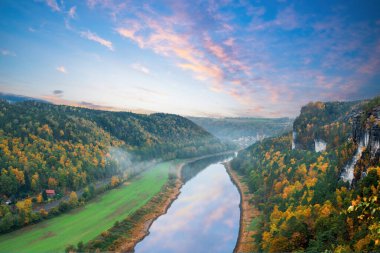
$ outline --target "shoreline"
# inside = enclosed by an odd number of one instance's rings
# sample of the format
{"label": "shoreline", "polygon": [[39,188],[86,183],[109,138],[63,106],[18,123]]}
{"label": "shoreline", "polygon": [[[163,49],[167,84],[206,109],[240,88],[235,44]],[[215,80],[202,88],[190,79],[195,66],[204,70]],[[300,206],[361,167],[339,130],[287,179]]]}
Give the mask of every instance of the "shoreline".
{"label": "shoreline", "polygon": [[226,162],[228,163],[224,163],[225,168],[231,179],[233,183],[237,188],[239,192],[240,196],[240,202],[239,206],[240,210],[239,235],[233,252],[257,252],[259,248],[255,245],[255,241],[252,236],[256,233],[249,230],[250,225],[253,219],[259,215],[258,211],[249,201],[251,194],[246,194],[246,192],[249,192],[248,186],[241,180],[241,176],[238,175],[236,171],[231,168],[230,162]]}

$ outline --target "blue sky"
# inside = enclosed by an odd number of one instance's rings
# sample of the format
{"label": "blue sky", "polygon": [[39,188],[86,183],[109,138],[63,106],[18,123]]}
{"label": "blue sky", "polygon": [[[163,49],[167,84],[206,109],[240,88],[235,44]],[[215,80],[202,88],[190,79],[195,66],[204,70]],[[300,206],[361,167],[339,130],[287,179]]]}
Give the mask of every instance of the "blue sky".
{"label": "blue sky", "polygon": [[299,113],[300,106],[310,101],[353,100],[373,97],[380,93],[380,1],[222,1],[126,1],[104,0],[71,1],[65,0],[15,1],[1,0],[0,7],[0,91],[42,98],[60,104],[67,104],[114,110],[130,110],[140,112],[163,112],[199,116],[260,116],[267,117],[294,116]]}

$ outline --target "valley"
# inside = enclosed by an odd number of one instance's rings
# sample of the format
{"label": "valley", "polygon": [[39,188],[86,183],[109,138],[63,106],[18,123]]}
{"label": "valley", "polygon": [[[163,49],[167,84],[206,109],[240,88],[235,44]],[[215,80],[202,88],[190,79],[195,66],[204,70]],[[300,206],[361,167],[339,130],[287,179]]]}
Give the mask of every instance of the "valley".
{"label": "valley", "polygon": [[[43,177],[47,167],[31,171],[28,166],[33,159],[33,152],[42,148],[46,152],[57,145],[65,146],[91,142],[93,138],[77,130],[71,129],[69,142],[50,137],[61,131],[59,124],[45,125],[37,129],[35,137],[8,130],[6,122],[15,122],[16,117],[20,131],[27,126],[25,119],[31,117],[31,113],[12,113],[24,106],[35,105],[33,117],[38,124],[52,122],[51,117],[60,116],[55,121],[60,122],[62,117],[72,118],[77,113],[74,107],[62,107],[30,101],[11,104],[3,102],[3,118],[2,159],[3,166],[19,163],[18,169],[12,168],[1,176],[2,186],[7,186],[7,176],[19,183],[19,189],[11,198],[15,203],[1,205],[3,216],[0,223],[3,229],[11,229],[0,235],[0,252],[42,252],[46,249],[56,252],[121,251],[150,252],[174,252],[186,250],[229,252],[316,250],[351,249],[377,249],[379,243],[376,238],[378,204],[379,160],[379,98],[368,101],[313,103],[304,106],[293,124],[293,129],[281,134],[276,131],[271,133],[275,136],[259,140],[245,149],[235,152],[239,146],[222,142],[192,123],[185,123],[187,130],[180,129],[185,135],[194,130],[198,132],[190,138],[188,144],[174,144],[177,148],[171,155],[158,153],[153,146],[148,153],[131,148],[133,142],[111,128],[98,117],[108,117],[112,121],[117,114],[79,109],[79,113],[93,123],[86,124],[105,137],[95,141],[99,147],[96,159],[104,159],[106,174],[97,174],[103,185],[95,187],[92,180],[81,181],[76,189],[71,182],[64,184],[60,176],[56,185],[50,184],[56,170],[49,171],[50,178]],[[81,170],[82,159],[75,155],[77,148],[55,157],[61,161],[54,162],[54,156],[40,156],[43,166],[51,165],[77,173]],[[27,204],[34,192],[38,193],[41,186],[54,188],[58,192],[67,193],[67,197],[53,201],[55,206],[33,213],[45,202]],[[173,137],[169,134],[146,128],[166,140],[166,144],[155,144],[160,151]],[[47,181],[42,180],[39,187],[28,177],[37,173]],[[88,164],[81,173],[99,173],[98,167]],[[338,238],[338,246],[327,243],[326,238]],[[25,160],[15,160],[11,154],[16,151]],[[2,187],[3,196],[10,196],[7,188]],[[369,209],[360,209],[370,199]],[[126,122],[132,117],[142,117],[127,113]],[[196,145],[204,145],[204,151],[197,150]],[[359,237],[362,230],[367,231],[364,238]],[[334,225],[330,228],[324,227],[326,222]],[[92,144],[86,148],[90,151],[96,146]],[[177,124],[183,124],[182,119],[176,118]],[[62,164],[62,157],[67,157],[66,163]],[[146,144],[139,142],[139,150]],[[194,142],[194,136],[198,136],[199,142]],[[206,136],[212,143],[201,139]],[[38,129],[49,129],[46,133]],[[50,140],[58,143],[49,145]],[[144,143],[150,143],[149,136]],[[63,113],[55,114],[56,109]]]}
{"label": "valley", "polygon": [[304,252],[311,253],[380,252],[380,0],[355,1],[351,0],[310,1],[282,0],[267,1],[255,0],[139,1],[117,0],[0,0],[0,253],[127,253],[262,253]]}
{"label": "valley", "polygon": [[225,141],[229,141],[241,148],[245,148],[258,141],[260,141],[269,136],[279,135],[290,130],[292,125],[293,120],[289,118],[218,118],[196,117],[187,117],[191,120],[215,136]]}

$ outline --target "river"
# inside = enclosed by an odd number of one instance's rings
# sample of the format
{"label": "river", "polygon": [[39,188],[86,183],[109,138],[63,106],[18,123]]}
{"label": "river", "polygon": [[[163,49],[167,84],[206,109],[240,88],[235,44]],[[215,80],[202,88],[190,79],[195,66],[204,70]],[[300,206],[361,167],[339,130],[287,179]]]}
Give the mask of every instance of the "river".
{"label": "river", "polygon": [[224,160],[219,157],[219,161],[214,159],[206,159],[190,164],[184,168],[182,173],[185,184],[182,186],[180,194],[170,207],[167,213],[158,218],[152,225],[149,230],[149,235],[136,245],[135,252],[139,253],[150,252],[192,252],[232,252],[235,246],[238,236],[239,230],[240,208],[239,209],[240,198],[239,193],[236,187],[232,182],[223,165],[220,162]]}

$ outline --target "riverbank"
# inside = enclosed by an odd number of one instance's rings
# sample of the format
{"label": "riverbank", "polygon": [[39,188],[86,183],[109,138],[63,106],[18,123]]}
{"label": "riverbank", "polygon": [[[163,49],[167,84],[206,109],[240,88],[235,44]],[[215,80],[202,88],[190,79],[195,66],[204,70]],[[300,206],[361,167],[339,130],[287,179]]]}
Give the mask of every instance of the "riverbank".
{"label": "riverbank", "polygon": [[252,221],[259,216],[259,212],[253,205],[249,200],[252,199],[252,195],[249,192],[249,188],[240,175],[236,174],[238,173],[232,169],[230,163],[228,162],[223,164],[224,165],[233,182],[237,187],[240,194],[240,224],[238,240],[235,247],[234,252],[257,252],[258,248],[253,237],[255,235],[255,231],[252,228]]}

